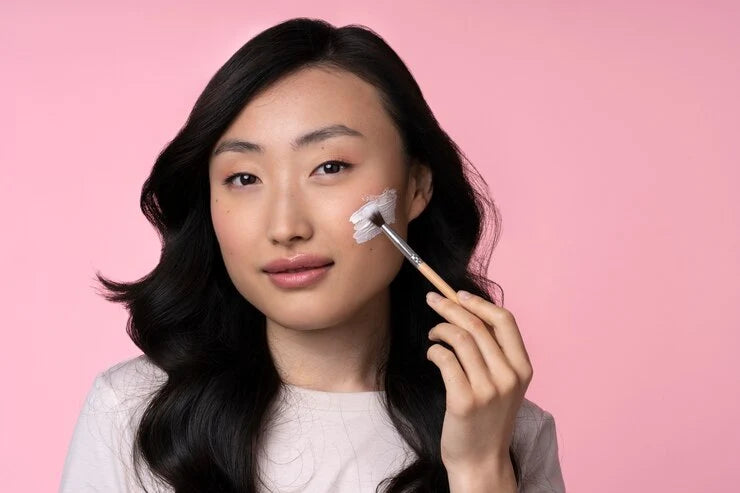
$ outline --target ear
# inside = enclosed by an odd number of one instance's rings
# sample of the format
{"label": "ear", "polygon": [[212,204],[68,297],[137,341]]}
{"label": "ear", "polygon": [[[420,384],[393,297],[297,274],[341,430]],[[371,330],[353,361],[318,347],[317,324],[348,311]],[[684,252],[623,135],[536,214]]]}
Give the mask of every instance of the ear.
{"label": "ear", "polygon": [[409,222],[419,216],[426,207],[431,199],[433,190],[432,177],[432,173],[429,166],[414,159],[410,163],[409,179],[407,190],[407,204],[406,209]]}

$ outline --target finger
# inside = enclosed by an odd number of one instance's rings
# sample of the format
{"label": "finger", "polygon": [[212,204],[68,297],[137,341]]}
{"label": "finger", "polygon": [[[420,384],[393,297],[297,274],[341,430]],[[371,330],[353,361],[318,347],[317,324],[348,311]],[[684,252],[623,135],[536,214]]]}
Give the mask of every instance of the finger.
{"label": "finger", "polygon": [[435,364],[440,370],[446,389],[446,400],[448,408],[455,406],[459,406],[463,408],[469,406],[473,403],[473,395],[471,386],[454,352],[447,349],[440,344],[433,344],[427,351],[427,358]]}
{"label": "finger", "polygon": [[523,341],[522,336],[513,314],[507,309],[500,307],[481,297],[470,293],[470,297],[466,299],[460,290],[458,297],[462,307],[468,310],[493,327],[495,339],[497,340],[502,351],[513,368],[522,379],[531,378],[532,368],[530,359]]}
{"label": "finger", "polygon": [[467,330],[473,335],[490,372],[496,381],[502,378],[509,380],[513,375],[514,370],[510,365],[501,348],[495,339],[491,329],[487,326],[483,320],[463,306],[438,295],[438,298],[427,296],[427,302],[433,309],[451,323]]}
{"label": "finger", "polygon": [[449,323],[439,323],[429,333],[429,339],[434,340],[443,340],[451,346],[469,381],[472,389],[476,396],[488,398],[495,389],[491,377],[491,372],[483,357],[475,339],[469,331]]}

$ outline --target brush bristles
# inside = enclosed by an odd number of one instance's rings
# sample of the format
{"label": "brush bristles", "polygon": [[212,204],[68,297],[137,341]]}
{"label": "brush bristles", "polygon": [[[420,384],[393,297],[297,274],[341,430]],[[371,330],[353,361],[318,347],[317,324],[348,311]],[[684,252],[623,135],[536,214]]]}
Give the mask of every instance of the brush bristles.
{"label": "brush bristles", "polygon": [[380,227],[385,223],[385,221],[380,211],[376,210],[369,218],[370,220],[375,226]]}

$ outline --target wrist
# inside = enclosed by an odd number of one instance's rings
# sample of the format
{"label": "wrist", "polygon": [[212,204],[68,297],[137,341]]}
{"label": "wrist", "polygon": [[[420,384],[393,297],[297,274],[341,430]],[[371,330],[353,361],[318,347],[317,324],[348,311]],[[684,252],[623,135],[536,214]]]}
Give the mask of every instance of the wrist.
{"label": "wrist", "polygon": [[450,493],[517,493],[517,486],[514,471],[510,460],[508,459],[504,462],[499,462],[490,465],[466,468],[454,468],[448,469],[448,477],[450,488]]}

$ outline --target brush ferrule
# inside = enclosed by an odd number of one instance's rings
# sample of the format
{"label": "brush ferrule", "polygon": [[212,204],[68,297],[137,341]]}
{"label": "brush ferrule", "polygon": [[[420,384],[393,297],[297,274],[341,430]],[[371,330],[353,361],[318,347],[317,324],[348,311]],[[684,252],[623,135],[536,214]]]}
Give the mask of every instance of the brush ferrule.
{"label": "brush ferrule", "polygon": [[422,263],[422,260],[400,236],[386,224],[382,224],[381,228],[389,238],[399,249],[403,254],[415,267]]}

